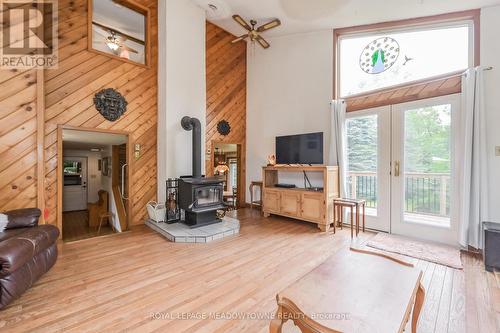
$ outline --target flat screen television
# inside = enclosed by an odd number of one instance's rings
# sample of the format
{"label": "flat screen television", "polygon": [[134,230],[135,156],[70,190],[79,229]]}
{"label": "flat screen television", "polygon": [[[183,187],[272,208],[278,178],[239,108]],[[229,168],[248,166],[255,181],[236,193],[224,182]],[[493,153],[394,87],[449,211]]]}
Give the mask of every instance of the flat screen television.
{"label": "flat screen television", "polygon": [[276,137],[276,160],[278,164],[323,164],[323,132],[319,132],[317,133],[313,133],[297,135],[283,136]]}

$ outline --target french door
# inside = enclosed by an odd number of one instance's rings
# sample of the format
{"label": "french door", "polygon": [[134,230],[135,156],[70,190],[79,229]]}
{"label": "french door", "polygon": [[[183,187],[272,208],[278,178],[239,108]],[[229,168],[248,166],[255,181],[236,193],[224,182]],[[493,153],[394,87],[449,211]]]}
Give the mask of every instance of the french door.
{"label": "french door", "polygon": [[347,198],[366,199],[366,228],[389,232],[390,228],[390,161],[391,157],[390,152],[391,134],[387,127],[391,120],[391,107],[389,106],[355,112],[347,114],[346,120],[347,154],[347,163],[346,184]]}
{"label": "french door", "polygon": [[458,95],[452,95],[357,112],[349,113],[346,120],[347,148],[347,191],[348,196],[367,200],[367,227],[378,230],[445,243],[456,244],[457,230],[454,205],[455,199],[454,183],[455,179],[453,142],[460,104]]}

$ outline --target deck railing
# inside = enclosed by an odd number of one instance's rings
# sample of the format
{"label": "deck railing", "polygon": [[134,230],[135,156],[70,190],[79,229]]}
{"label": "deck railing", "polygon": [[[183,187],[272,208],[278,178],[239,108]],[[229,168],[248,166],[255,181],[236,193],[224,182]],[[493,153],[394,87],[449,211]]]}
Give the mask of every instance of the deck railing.
{"label": "deck railing", "polygon": [[[438,216],[449,216],[450,204],[450,175],[443,173],[412,173],[405,173],[405,212]],[[377,176],[375,172],[349,172],[347,179],[347,191],[349,197],[353,198],[366,199],[368,208],[376,208],[377,204]]]}

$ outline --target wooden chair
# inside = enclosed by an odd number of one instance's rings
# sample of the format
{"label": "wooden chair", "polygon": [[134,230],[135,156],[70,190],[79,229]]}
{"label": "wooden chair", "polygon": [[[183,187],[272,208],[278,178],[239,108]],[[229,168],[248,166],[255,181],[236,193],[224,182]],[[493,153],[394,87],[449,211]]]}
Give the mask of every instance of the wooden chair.
{"label": "wooden chair", "polygon": [[237,208],[237,195],[238,197],[237,189],[238,188],[234,187],[232,189],[232,194],[229,198],[228,196],[228,202],[229,206],[232,210],[236,210]]}
{"label": "wooden chair", "polygon": [[110,213],[108,208],[109,204],[109,193],[103,189],[98,192],[99,199],[97,202],[88,204],[89,218],[89,228],[97,228],[98,234],[100,233],[101,226],[106,219],[108,223],[111,221],[112,214]]}

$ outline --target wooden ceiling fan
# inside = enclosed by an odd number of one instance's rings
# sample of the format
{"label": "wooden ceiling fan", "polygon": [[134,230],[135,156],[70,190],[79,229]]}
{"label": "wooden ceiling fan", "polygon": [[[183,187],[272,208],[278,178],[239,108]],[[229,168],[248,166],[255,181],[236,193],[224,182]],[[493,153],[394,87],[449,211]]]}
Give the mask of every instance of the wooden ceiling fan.
{"label": "wooden ceiling fan", "polygon": [[269,48],[270,44],[259,34],[263,32],[277,27],[281,25],[280,19],[275,19],[257,28],[255,28],[258,22],[254,20],[250,20],[250,24],[247,23],[241,16],[237,15],[232,15],[233,19],[244,28],[248,31],[248,33],[239,37],[231,42],[234,43],[241,41],[249,37],[252,42],[256,41],[265,49]]}

